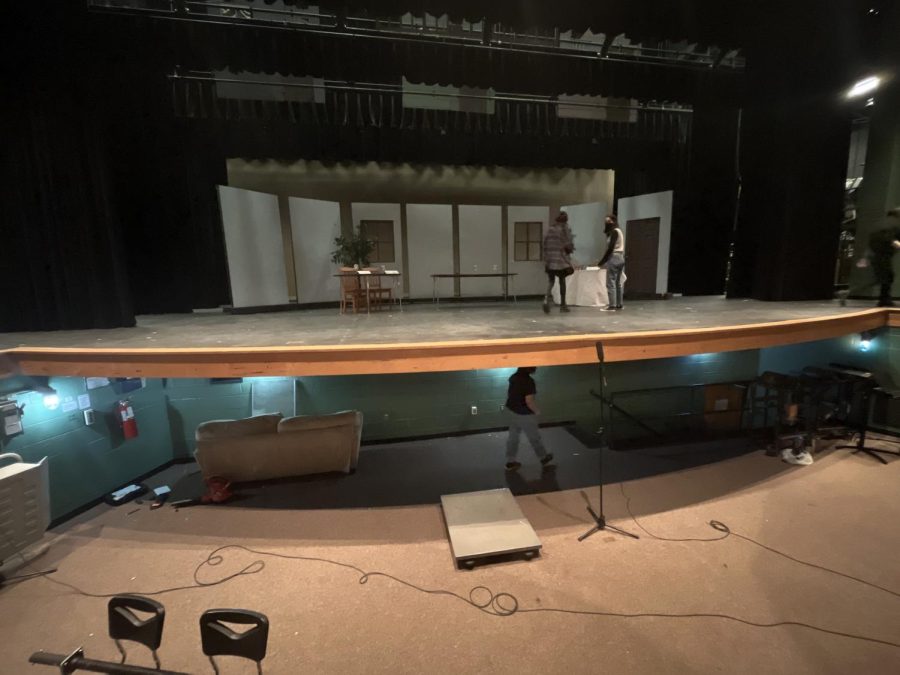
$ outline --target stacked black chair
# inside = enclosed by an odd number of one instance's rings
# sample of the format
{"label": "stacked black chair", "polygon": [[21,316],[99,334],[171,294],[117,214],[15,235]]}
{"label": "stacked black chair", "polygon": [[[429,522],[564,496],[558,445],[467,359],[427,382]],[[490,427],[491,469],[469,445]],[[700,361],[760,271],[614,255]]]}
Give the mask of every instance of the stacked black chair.
{"label": "stacked black chair", "polygon": [[[200,619],[200,630],[203,653],[208,656],[216,674],[220,673],[213,657],[229,655],[246,658],[256,662],[258,673],[262,673],[261,662],[266,655],[269,627],[268,617],[260,613],[248,610],[232,609],[212,609],[204,612]],[[237,632],[227,626],[228,623],[251,626],[244,632]]]}
{"label": "stacked black chair", "polygon": [[893,456],[900,456],[900,452],[866,445],[872,401],[882,399],[887,406],[891,400],[900,398],[900,389],[894,384],[889,375],[884,373],[877,377],[870,371],[855,366],[831,363],[831,368],[858,383],[858,387],[860,402],[856,416],[855,424],[857,436],[857,443],[852,445],[840,445],[839,449],[853,449],[853,454],[862,453],[871,457],[883,464],[888,464],[882,455]]}
{"label": "stacked black chair", "polygon": [[[161,667],[157,652],[162,640],[165,612],[163,605],[151,599],[136,595],[119,595],[110,599],[108,606],[108,619],[109,635],[114,641],[121,654],[123,664],[127,656],[121,642],[126,641],[138,642],[151,650],[157,669]],[[148,618],[140,619],[134,611],[151,614]]]}

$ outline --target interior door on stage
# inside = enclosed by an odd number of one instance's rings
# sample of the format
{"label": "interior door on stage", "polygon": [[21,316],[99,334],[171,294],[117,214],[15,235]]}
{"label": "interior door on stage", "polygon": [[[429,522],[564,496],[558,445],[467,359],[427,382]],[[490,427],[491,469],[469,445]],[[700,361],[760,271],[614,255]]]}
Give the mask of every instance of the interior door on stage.
{"label": "interior door on stage", "polygon": [[233,308],[256,307],[287,304],[289,300],[284,255],[284,248],[278,199],[276,195],[217,185],[225,240]]}
{"label": "interior door on stage", "polygon": [[[625,271],[628,281],[624,291],[629,298],[639,294],[646,296],[650,294],[663,295],[668,291],[668,275],[671,235],[671,223],[674,191],[659,192],[619,199],[617,205],[617,215],[625,236],[626,250],[626,264]],[[636,225],[641,230],[635,233],[631,232],[632,223],[643,223],[652,220],[656,225]],[[655,260],[655,274],[651,271]],[[655,246],[655,252],[649,250]]]}
{"label": "interior door on stage", "polygon": [[[453,251],[453,225],[452,206],[448,204],[406,204],[410,296],[414,298],[432,298],[433,282],[431,274],[438,273],[450,273],[454,272]],[[441,279],[439,291],[443,297],[453,296],[453,279]]]}
{"label": "interior door on stage", "polygon": [[[502,248],[502,210],[500,206],[477,206],[459,205],[459,228],[460,274],[503,273]],[[460,293],[462,297],[498,297],[503,295],[504,280],[500,278],[462,278],[460,282]]]}
{"label": "interior door on stage", "polygon": [[340,290],[340,279],[333,276],[337,271],[338,266],[331,262],[331,254],[335,247],[334,239],[341,234],[340,215],[340,206],[338,202],[290,197],[289,202],[294,261],[294,268],[297,290],[298,303],[334,302],[339,300]]}
{"label": "interior door on stage", "polygon": [[549,206],[508,206],[507,211],[508,232],[507,237],[507,248],[508,252],[507,265],[508,272],[517,274],[511,283],[517,295],[539,295],[545,293],[547,283],[541,251],[543,234],[547,231],[549,219]]}
{"label": "interior door on stage", "polygon": [[659,245],[660,217],[636,219],[627,222],[626,255],[626,273],[629,280],[624,290],[628,297],[651,297],[656,294]]}

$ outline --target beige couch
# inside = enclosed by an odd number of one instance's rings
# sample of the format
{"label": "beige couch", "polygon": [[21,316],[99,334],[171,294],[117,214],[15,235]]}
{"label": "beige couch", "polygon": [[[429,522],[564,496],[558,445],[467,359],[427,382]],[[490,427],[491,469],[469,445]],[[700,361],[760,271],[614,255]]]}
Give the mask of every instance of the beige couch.
{"label": "beige couch", "polygon": [[283,418],[281,414],[269,414],[238,420],[218,420],[205,422],[199,425],[195,434],[196,445],[195,456],[204,478],[220,476],[236,482],[262,480],[329,472],[351,473],[357,466],[362,426],[362,412],[347,411],[328,415]]}

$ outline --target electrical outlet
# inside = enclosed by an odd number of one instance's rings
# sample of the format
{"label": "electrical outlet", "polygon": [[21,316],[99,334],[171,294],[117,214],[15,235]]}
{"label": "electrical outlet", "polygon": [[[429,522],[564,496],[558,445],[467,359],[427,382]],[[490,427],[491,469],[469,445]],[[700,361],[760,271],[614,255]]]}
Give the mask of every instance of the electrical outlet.
{"label": "electrical outlet", "polygon": [[471,406],[471,413],[473,416],[478,414],[478,410],[477,406]]}

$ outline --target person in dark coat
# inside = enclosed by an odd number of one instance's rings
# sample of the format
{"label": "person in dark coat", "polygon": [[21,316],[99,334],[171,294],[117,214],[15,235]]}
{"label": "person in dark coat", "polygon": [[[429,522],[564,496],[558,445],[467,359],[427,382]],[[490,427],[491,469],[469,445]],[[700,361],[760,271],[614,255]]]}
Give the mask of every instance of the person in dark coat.
{"label": "person in dark coat", "polygon": [[876,283],[881,287],[877,307],[894,307],[891,290],[894,282],[893,256],[900,247],[900,207],[888,211],[886,221],[883,227],[870,235],[869,244],[870,255],[869,257]]}

